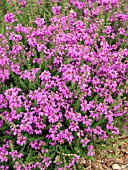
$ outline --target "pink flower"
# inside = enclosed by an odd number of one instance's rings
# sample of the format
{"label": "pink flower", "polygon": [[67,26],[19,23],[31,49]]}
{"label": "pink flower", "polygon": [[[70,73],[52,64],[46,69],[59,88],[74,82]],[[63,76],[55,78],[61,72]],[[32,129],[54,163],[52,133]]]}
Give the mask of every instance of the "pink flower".
{"label": "pink flower", "polygon": [[22,136],[19,136],[17,141],[15,142],[18,144],[22,146],[26,143],[26,137]]}
{"label": "pink flower", "polygon": [[12,23],[15,22],[15,18],[14,20],[15,15],[11,13],[8,13],[4,16],[5,22],[9,23],[8,22]]}
{"label": "pink flower", "polygon": [[39,77],[42,81],[49,81],[51,77],[51,73],[48,71],[44,70],[44,73],[43,71]]}
{"label": "pink flower", "polygon": [[56,15],[60,14],[60,12],[61,6],[53,6],[52,9],[54,15]]}
{"label": "pink flower", "polygon": [[44,18],[36,18],[36,20],[34,21],[37,25],[39,27],[44,26],[45,23]]}
{"label": "pink flower", "polygon": [[90,140],[85,137],[85,138],[80,140],[80,142],[81,142],[83,147],[87,145],[90,141]]}

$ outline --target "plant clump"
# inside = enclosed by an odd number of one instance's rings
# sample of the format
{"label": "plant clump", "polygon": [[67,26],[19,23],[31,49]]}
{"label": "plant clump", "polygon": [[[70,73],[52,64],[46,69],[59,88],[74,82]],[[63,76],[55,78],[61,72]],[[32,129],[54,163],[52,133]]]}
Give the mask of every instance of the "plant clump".
{"label": "plant clump", "polygon": [[128,8],[125,0],[96,0],[78,1],[79,0],[57,1],[34,1],[32,4],[31,1],[21,0],[11,1],[7,0],[6,2],[8,9],[3,19],[3,24],[0,36],[0,131],[1,135],[0,140],[0,170],[11,169],[21,170],[38,169],[42,170],[49,169],[63,170],[68,169],[80,169],[84,168],[81,163],[83,159],[89,159],[93,160],[97,143],[101,143],[120,133],[119,123],[122,118],[128,116],[127,108],[128,104],[127,96],[128,94],[128,62],[127,58],[128,52],[127,45],[127,30]]}

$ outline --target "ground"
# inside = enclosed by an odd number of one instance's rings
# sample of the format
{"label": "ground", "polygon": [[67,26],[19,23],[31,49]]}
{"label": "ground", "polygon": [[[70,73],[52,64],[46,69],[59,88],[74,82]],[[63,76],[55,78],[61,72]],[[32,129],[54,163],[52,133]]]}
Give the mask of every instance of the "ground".
{"label": "ground", "polygon": [[128,170],[128,135],[121,135],[116,138],[115,142],[112,142],[110,146],[107,147],[111,149],[103,150],[97,149],[96,152],[95,158],[95,162],[88,161],[84,161],[83,163],[85,167],[85,170]]}

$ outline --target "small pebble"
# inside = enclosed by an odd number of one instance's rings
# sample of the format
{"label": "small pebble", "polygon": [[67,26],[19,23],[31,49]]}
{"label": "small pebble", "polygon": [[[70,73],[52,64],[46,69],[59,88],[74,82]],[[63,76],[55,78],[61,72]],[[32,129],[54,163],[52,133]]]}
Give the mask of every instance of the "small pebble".
{"label": "small pebble", "polygon": [[113,164],[112,167],[113,170],[118,170],[123,169],[117,164]]}

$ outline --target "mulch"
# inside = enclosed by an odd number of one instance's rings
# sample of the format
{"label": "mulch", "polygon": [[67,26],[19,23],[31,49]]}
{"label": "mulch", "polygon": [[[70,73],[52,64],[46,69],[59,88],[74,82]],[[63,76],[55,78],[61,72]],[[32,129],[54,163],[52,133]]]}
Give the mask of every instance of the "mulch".
{"label": "mulch", "polygon": [[104,150],[99,150],[95,152],[95,162],[89,161],[87,161],[83,162],[85,169],[86,170],[128,170],[128,135],[123,135],[125,136],[119,136],[117,140],[115,142],[111,143],[110,149]]}

